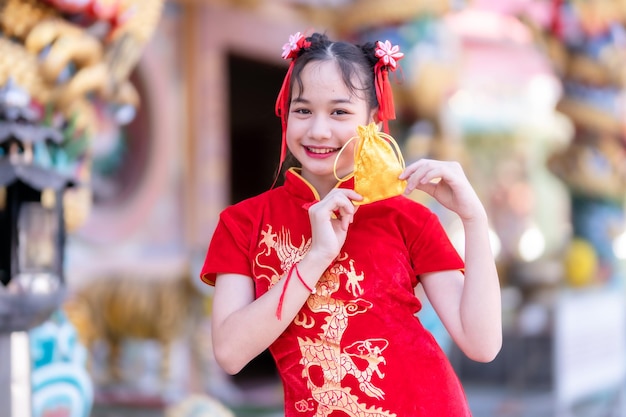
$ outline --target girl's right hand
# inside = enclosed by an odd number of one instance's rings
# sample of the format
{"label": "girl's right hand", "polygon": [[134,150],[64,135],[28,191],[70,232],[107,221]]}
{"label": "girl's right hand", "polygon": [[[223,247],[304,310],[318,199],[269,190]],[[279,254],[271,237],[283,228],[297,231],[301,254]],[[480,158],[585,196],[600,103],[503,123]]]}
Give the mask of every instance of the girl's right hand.
{"label": "girl's right hand", "polygon": [[352,222],[357,209],[352,200],[360,201],[363,197],[353,190],[347,189],[335,188],[328,193],[321,201],[313,205],[309,209],[309,216],[311,224],[312,234],[312,243],[310,252],[317,254],[330,263],[338,256],[346,238],[349,226]]}

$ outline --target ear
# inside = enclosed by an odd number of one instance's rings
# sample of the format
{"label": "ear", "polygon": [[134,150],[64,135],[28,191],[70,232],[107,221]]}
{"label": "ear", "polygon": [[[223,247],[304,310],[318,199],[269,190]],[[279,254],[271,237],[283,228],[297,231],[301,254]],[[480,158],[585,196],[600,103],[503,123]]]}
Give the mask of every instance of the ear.
{"label": "ear", "polygon": [[381,128],[382,130],[382,121],[379,119],[378,114],[378,108],[374,108],[376,109],[371,110],[370,115],[370,121],[372,121],[376,123],[380,131]]}

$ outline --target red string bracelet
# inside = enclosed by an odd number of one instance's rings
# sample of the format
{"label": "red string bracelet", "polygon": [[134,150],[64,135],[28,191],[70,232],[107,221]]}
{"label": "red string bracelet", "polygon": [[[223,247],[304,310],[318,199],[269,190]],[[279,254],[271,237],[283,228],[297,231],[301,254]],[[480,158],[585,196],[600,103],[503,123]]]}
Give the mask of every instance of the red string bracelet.
{"label": "red string bracelet", "polygon": [[294,263],[289,270],[285,279],[285,282],[280,296],[279,301],[276,312],[277,319],[281,320],[282,312],[282,307],[287,287],[294,270],[295,269],[298,278],[308,291],[309,290],[312,294],[315,294],[315,289],[312,289],[304,280],[301,276],[299,272],[297,267],[297,263]]}
{"label": "red string bracelet", "polygon": [[295,269],[297,276],[306,289],[313,294],[315,294],[315,289],[311,288],[304,280],[300,274],[296,263],[292,268],[296,268]]}
{"label": "red string bracelet", "polygon": [[282,312],[282,307],[286,290],[296,264],[294,263],[289,270],[285,279],[285,282],[280,296],[279,301],[276,312],[276,316],[278,320],[281,320]]}

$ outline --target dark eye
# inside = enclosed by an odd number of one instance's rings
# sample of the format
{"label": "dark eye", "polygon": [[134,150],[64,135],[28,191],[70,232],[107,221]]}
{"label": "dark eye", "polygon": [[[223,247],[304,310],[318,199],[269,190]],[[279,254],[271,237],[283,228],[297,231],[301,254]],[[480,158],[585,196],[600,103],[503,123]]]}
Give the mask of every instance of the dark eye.
{"label": "dark eye", "polygon": [[295,108],[297,109],[293,109],[294,114],[295,113],[302,114],[310,114],[310,111],[308,109],[302,108]]}
{"label": "dark eye", "polygon": [[333,115],[341,115],[350,114],[347,111],[343,110],[341,110],[337,109],[332,112]]}

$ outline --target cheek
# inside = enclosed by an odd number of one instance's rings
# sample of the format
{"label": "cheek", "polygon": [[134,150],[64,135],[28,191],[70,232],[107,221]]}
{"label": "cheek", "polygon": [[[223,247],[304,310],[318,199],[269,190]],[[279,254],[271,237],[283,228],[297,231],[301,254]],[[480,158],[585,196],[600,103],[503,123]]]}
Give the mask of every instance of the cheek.
{"label": "cheek", "polygon": [[304,117],[300,116],[296,114],[290,114],[287,119],[287,129],[290,129],[296,131],[300,131],[304,128],[305,128],[308,122],[308,119]]}
{"label": "cheek", "polygon": [[[344,147],[337,161],[337,167],[342,168],[342,171],[348,170],[351,171],[354,165],[355,153],[354,155],[355,150],[355,146],[358,139],[354,139]],[[342,177],[347,173],[344,171]]]}
{"label": "cheek", "polygon": [[343,144],[342,146],[348,147],[352,149],[354,148],[359,139],[356,126],[351,127],[342,129],[338,134],[342,138]]}
{"label": "cheek", "polygon": [[287,123],[286,132],[287,142],[292,141],[301,136],[301,132],[302,128],[301,123],[298,123],[298,119],[288,119]]}

